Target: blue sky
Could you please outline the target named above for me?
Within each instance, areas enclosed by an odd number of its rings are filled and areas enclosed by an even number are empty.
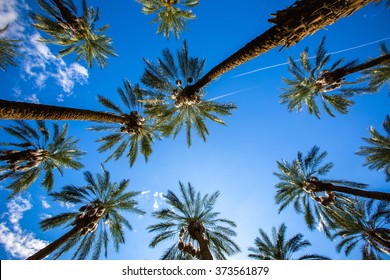
[[[368,128],[370,124],[382,132],[381,125],[390,107],[390,100],[387,86],[377,94],[354,97],[355,104],[347,115],[337,115],[335,119],[325,115],[319,120],[304,111],[292,114],[278,101],[284,85],[280,77],[289,77],[286,65],[260,69],[285,63],[289,55],[296,59],[307,45],[313,54],[324,35],[327,39],[326,47],[329,52],[334,52],[333,61],[340,58],[365,60],[379,55],[377,40],[388,43],[390,17],[383,4],[378,6],[370,5],[305,39],[289,49],[274,49],[225,74],[206,88],[208,98],[237,104],[238,108],[233,115],[225,118],[227,127],[208,123],[210,134],[206,143],[195,137],[189,150],[183,134],[174,139],[165,139],[153,144],[153,153],[147,163],[140,157],[131,169],[125,159],[104,164],[115,182],[130,177],[130,190],[142,191],[140,207],[149,213],[142,217],[128,216],[135,231],[126,233],[126,242],[117,254],[111,249],[108,259],[158,259],[170,243],[162,244],[153,249],[147,247],[154,234],[146,232],[146,227],[157,222],[151,216],[151,212],[166,206],[162,195],[168,190],[178,191],[178,182],[190,183],[202,193],[221,192],[215,208],[222,216],[237,223],[235,240],[242,252],[231,259],[247,259],[248,250],[261,228],[270,233],[272,227],[286,222],[288,237],[300,232],[313,244],[306,252],[317,253],[336,259],[345,259],[345,255],[335,253],[335,243],[326,239],[322,232],[307,230],[302,215],[297,215],[291,207],[279,214],[274,201],[276,161],[283,159],[291,161],[299,150],[305,153],[315,144],[328,153],[327,160],[336,164],[328,176],[334,179],[345,179],[369,184],[369,190],[389,191],[383,172],[372,171],[363,166],[364,158],[354,154],[364,142],[361,138],[369,136]],[[162,49],[167,48],[174,52],[187,40],[190,56],[206,58],[205,72],[272,26],[267,20],[273,12],[285,8],[295,1],[248,0],[244,1],[202,1],[192,10],[198,18],[190,22],[179,40],[155,35],[157,26],[149,23],[154,17],[141,14],[141,6],[133,0],[101,1],[89,0],[88,4],[101,9],[100,25],[110,24],[107,34],[113,38],[113,45],[119,57],[109,59],[107,69],[88,68],[84,61],[75,62],[72,55],[62,58],[56,57],[58,47],[36,43],[39,33],[30,26],[31,21],[26,16],[27,10],[40,10],[34,0],[0,0],[0,27],[10,24],[8,36],[22,40],[23,57],[18,59],[18,67],[8,68],[6,72],[0,73],[1,99],[30,102],[88,109],[103,110],[95,97],[100,94],[118,101],[116,90],[126,77],[133,83],[139,82],[144,66],[142,59],[147,58],[153,61],[160,57]],[[58,238],[65,230],[40,231],[38,223],[41,219],[67,210],[72,205],[60,205],[52,201],[45,191],[36,183],[28,191],[11,200],[5,200],[9,193],[4,187],[7,182],[0,182],[0,259],[24,259],[42,245]],[[80,139],[80,148],[88,153],[83,157],[84,171],[100,172],[100,165],[108,154],[98,154],[96,140],[101,134],[87,131],[88,123],[70,122],[70,134]],[[82,173],[69,170],[62,177],[56,176],[55,191],[67,184],[84,185]],[[348,258],[360,259],[360,252],[356,248]],[[0,126],[10,125],[11,121],[0,121]],[[0,139],[7,137],[1,132]]]

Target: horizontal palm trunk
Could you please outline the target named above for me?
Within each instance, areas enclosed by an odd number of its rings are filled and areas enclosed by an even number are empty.
[[[59,248],[66,242],[78,233],[79,233],[82,228],[82,226],[76,226],[62,236],[45,247],[34,254],[27,258],[27,260],[40,260],[45,258],[53,252]]]
[[[0,98],[0,119],[25,120],[76,120],[100,122],[124,123],[127,121],[124,117],[102,112],[80,109],[47,105],[1,100]]]
[[[325,192],[325,191],[334,192],[339,192],[367,198],[385,201],[389,201],[390,203],[390,193],[381,192],[373,191],[367,191],[360,189],[352,188],[341,186],[334,185],[330,183],[318,181],[308,181],[311,183],[315,185],[316,187],[316,191],[320,191]]]
[[[212,69],[193,85],[188,87],[187,91],[197,92],[209,83],[228,71],[278,46],[288,47],[297,43],[305,37],[312,34],[328,25],[335,23],[339,19],[350,15],[373,0],[352,0],[348,1],[342,0],[297,0],[293,5],[276,13],[275,18],[268,20],[275,25],[237,51]]]

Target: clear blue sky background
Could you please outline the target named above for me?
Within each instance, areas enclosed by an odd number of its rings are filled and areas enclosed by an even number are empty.
[[[330,241],[319,231],[308,231],[302,217],[289,207],[279,215],[274,201],[276,161],[283,159],[291,161],[299,150],[305,153],[315,144],[328,153],[327,159],[335,164],[328,177],[367,183],[372,190],[390,191],[383,172],[371,171],[362,166],[364,158],[354,154],[364,142],[361,138],[369,136],[368,127],[372,125],[382,132],[381,125],[389,111],[390,103],[387,86],[379,94],[357,96],[349,114],[332,118],[325,115],[320,121],[306,112],[289,113],[284,105],[278,104],[283,84],[280,77],[289,77],[286,65],[237,76],[261,68],[287,62],[288,55],[296,58],[307,45],[313,54],[323,36],[327,36],[326,47],[330,53],[362,45],[358,48],[333,55],[334,61],[341,57],[363,61],[379,55],[378,43],[361,46],[382,39],[388,43],[390,35],[390,17],[383,4],[378,6],[371,4],[361,10],[314,34],[289,49],[274,49],[227,73],[207,87],[207,98],[221,97],[219,101],[236,103],[238,108],[232,116],[225,118],[228,127],[208,123],[210,134],[206,143],[195,137],[191,149],[187,148],[184,136],[180,134],[175,140],[165,139],[153,145],[153,153],[147,163],[140,157],[131,169],[125,159],[105,164],[115,182],[130,177],[130,189],[143,192],[139,206],[149,213],[142,217],[132,216],[128,218],[135,230],[126,234],[126,243],[117,255],[112,249],[109,253],[109,259],[158,259],[168,246],[168,242],[151,249],[147,246],[154,235],[147,232],[146,227],[157,222],[151,216],[151,212],[165,206],[162,196],[168,189],[178,192],[178,181],[191,184],[204,194],[219,190],[221,194],[214,210],[221,212],[221,217],[235,221],[237,225],[235,242],[241,247],[242,252],[231,259],[247,259],[248,249],[252,245],[260,227],[270,234],[271,227],[286,223],[288,237],[301,232],[313,245],[301,253],[318,253],[334,259],[345,259],[345,255],[335,253],[335,242]],[[25,9],[40,10],[33,0],[0,0],[0,28],[10,22],[9,36],[22,39],[24,56],[18,60],[19,66],[0,73],[0,99],[31,102],[89,109],[103,110],[95,97],[100,94],[119,102],[116,91],[126,77],[133,83],[139,82],[144,66],[142,57],[155,61],[167,46],[173,53],[187,40],[190,55],[206,58],[205,71],[209,70],[245,44],[272,26],[267,20],[273,12],[285,8],[295,1],[252,0],[240,1],[202,1],[193,10],[198,17],[187,25],[189,30],[184,32],[179,41],[155,35],[157,26],[149,23],[154,17],[141,14],[141,5],[132,0],[101,1],[89,0],[88,4],[101,9],[101,25],[110,24],[107,34],[113,38],[113,44],[119,57],[109,59],[107,68],[102,70],[97,68],[87,69],[84,61],[75,64],[74,57],[56,58],[57,48],[51,45],[47,48],[35,42],[37,31],[31,28]],[[4,187],[7,182],[0,182],[0,259],[23,259],[29,255],[36,244],[53,241],[66,231],[61,229],[44,232],[40,231],[38,223],[41,219],[67,210],[66,206],[54,203],[37,182],[26,192],[12,200],[5,200],[9,193]],[[70,134],[80,139],[80,148],[88,153],[83,159],[84,171],[100,172],[100,165],[108,155],[96,152],[98,146],[94,141],[102,134],[85,130],[91,124],[80,122],[70,122]],[[67,170],[63,178],[56,176],[55,191],[67,184],[84,185],[82,173]],[[360,259],[360,252],[358,247],[350,254],[349,259]],[[9,125],[12,121],[0,121],[1,126]],[[1,141],[6,140],[4,134],[0,134]]]

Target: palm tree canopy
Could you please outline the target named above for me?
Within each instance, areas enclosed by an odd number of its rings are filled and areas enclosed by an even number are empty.
[[[366,162],[363,164],[371,169],[382,170],[386,173],[386,181],[390,181],[390,117],[388,114],[384,123],[383,122],[383,127],[387,135],[381,135],[375,128],[371,127],[369,128],[371,136],[370,138],[363,138],[370,146],[363,146],[355,153],[366,157]]]
[[[57,123],[53,123],[53,133],[51,134],[44,121],[36,121],[36,128],[24,121],[15,121],[15,124],[8,127],[3,127],[4,131],[18,140],[14,142],[0,142],[0,172],[1,170],[0,180],[9,179],[14,180],[8,187],[12,192],[11,197],[22,191],[24,191],[37,180],[41,173],[45,173],[41,184],[48,192],[52,189],[54,182],[54,172],[55,168],[62,176],[65,168],[78,169],[84,167],[78,160],[85,152],[80,151],[77,145],[79,140],[75,140],[72,136],[67,136],[69,126],[65,124],[62,129]]]
[[[321,103],[325,112],[334,117],[333,109],[345,115],[348,111],[348,107],[354,103],[351,99],[355,93],[365,91],[361,88],[346,88],[344,87],[358,82],[347,82],[344,77],[334,79],[332,74],[336,72],[340,73],[356,65],[358,61],[353,61],[340,66],[344,59],[339,59],[330,66],[328,66],[330,60],[330,56],[325,49],[325,36],[321,42],[314,57],[309,57],[309,49],[307,48],[301,53],[298,63],[290,57],[288,70],[292,74],[293,79],[282,78],[289,87],[283,89],[284,93],[280,95],[282,105],[285,103],[290,111],[301,111],[304,106],[307,106],[308,112],[320,118],[321,114],[318,103]],[[314,64],[309,61],[313,58],[315,58]],[[339,92],[334,92],[337,88]]]
[[[294,254],[306,247],[311,246],[311,243],[307,240],[303,240],[303,235],[299,233],[295,235],[291,238],[286,240],[286,232],[287,228],[283,222],[277,231],[275,227],[272,228],[272,239],[261,229],[259,229],[260,237],[256,237],[255,242],[255,247],[250,247],[248,250],[253,253],[247,255],[251,258],[261,260],[290,260],[294,259]],[[330,258],[315,254],[306,254],[296,259],[299,260],[326,260]]]
[[[324,193],[314,190],[308,186],[307,182],[313,180],[318,180],[322,182],[327,182],[349,187],[362,188],[366,185],[343,180],[338,180],[320,179],[320,176],[326,175],[333,168],[333,163],[330,162],[322,164],[328,152],[321,152],[316,145],[304,157],[301,151],[297,153],[297,158],[290,163],[284,160],[276,162],[280,173],[275,172],[274,174],[280,180],[275,186],[277,190],[275,197],[276,202],[279,206],[279,212],[283,211],[288,205],[292,204],[296,212],[304,215],[307,226],[312,230],[317,227],[324,231],[327,236],[331,237],[330,230],[337,228],[337,221],[341,218],[341,214],[353,204],[353,200],[347,196],[339,193],[327,192]]]
[[[155,18],[151,23],[160,23],[159,28],[158,26],[157,34],[162,34],[168,39],[172,32],[176,39],[178,39],[183,30],[186,30],[186,24],[188,20],[195,19],[196,17],[192,12],[192,10],[187,8],[192,8],[198,5],[199,0],[137,0],[137,2],[143,5],[142,10],[143,13],[148,15],[151,14],[157,14]]]
[[[209,132],[205,123],[205,118],[221,124],[225,124],[217,115],[223,116],[230,115],[232,110],[237,107],[231,103],[221,103],[204,100],[205,92],[201,91],[196,93],[187,90],[201,75],[205,61],[204,59],[190,57],[188,53],[187,43],[184,41],[182,50],[177,52],[177,62],[168,49],[163,50],[162,58],[155,64],[145,59],[146,68],[141,81],[149,90],[152,96],[158,96],[158,98],[144,101],[146,104],[146,113],[160,121],[160,128],[165,136],[172,134],[176,136],[184,126],[186,133],[188,146],[191,145],[192,132],[193,128],[201,138],[206,142],[206,136]]]
[[[77,17],[77,9],[72,0],[62,1],[64,0],[52,0],[49,2],[46,0],[36,0],[40,7],[51,17],[47,17],[41,14],[31,12],[30,15],[34,22],[33,26],[49,35],[49,38],[41,38],[40,41],[42,42],[55,44],[64,47],[59,53],[60,56],[64,56],[74,52],[77,56],[76,60],[85,59],[89,67],[92,67],[94,59],[98,63],[99,67],[103,68],[107,65],[107,61],[108,56],[116,56],[112,44],[112,39],[103,33],[109,28],[109,24],[99,28],[94,27],[100,16],[100,12],[99,8],[95,9],[87,6],[86,0],[82,0],[82,14]]]
[[[169,190],[166,196],[166,203],[171,207],[154,212],[153,216],[162,222],[148,227],[149,232],[156,232],[158,233],[150,243],[150,247],[154,247],[161,242],[170,239],[182,238],[186,245],[190,244],[196,247],[196,242],[190,228],[199,223],[204,229],[204,234],[209,242],[208,245],[215,259],[226,259],[226,256],[230,256],[240,251],[239,246],[230,238],[237,235],[233,229],[237,225],[233,222],[226,219],[218,218],[220,212],[214,212],[213,208],[220,193],[216,192],[210,195],[202,195],[194,189],[190,183],[186,186],[179,181],[180,194],[180,198],[173,192]],[[182,259],[193,258],[178,248],[180,242],[176,241],[172,246],[167,249],[161,259]]]
[[[0,69],[4,70],[5,72],[7,65],[16,66],[15,57],[21,54],[17,53],[18,44],[19,40],[13,40],[2,36],[3,33],[8,29],[8,25],[1,29],[0,30],[0,37],[1,35],[0,42]]]
[[[107,259],[109,244],[112,240],[115,251],[118,252],[120,245],[125,243],[125,228],[131,231],[132,227],[128,220],[122,214],[129,213],[142,215],[146,213],[136,207],[138,203],[135,199],[141,192],[127,191],[126,190],[130,181],[125,179],[119,182],[111,182],[110,173],[102,167],[102,173],[97,173],[95,177],[90,171],[84,172],[84,178],[88,185],[79,187],[71,185],[66,186],[59,192],[54,192],[50,194],[56,201],[75,204],[81,206],[78,211],[63,213],[41,221],[40,223],[42,230],[47,230],[64,226],[67,227],[74,226],[77,221],[88,213],[88,209],[99,209],[103,212],[96,224],[92,227],[88,225],[85,229],[81,230],[58,249],[53,257],[55,259],[72,248],[77,248],[71,259],[86,259],[91,253],[92,259],[97,259],[103,254]]]
[[[381,253],[384,253],[390,255],[390,204],[384,201],[378,202],[374,200],[361,200],[354,203],[356,212],[346,212],[345,217],[340,224],[340,229],[335,232],[334,237],[338,237],[342,238],[336,248],[338,252],[342,251],[344,248],[344,252],[347,256],[357,245],[361,244],[362,259],[382,259]]]
[[[130,166],[135,163],[138,153],[142,153],[146,161],[152,152],[152,144],[155,139],[160,137],[154,119],[146,115],[144,111],[144,104],[138,101],[142,99],[143,92],[138,85],[132,86],[128,80],[124,80],[124,89],[120,88],[117,91],[122,102],[125,107],[125,111],[121,107],[114,104],[111,100],[100,95],[98,97],[99,102],[108,109],[113,115],[117,115],[125,118],[126,122],[122,123],[102,124],[90,127],[90,130],[99,131],[108,131],[113,132],[96,140],[102,143],[98,150],[99,152],[103,152],[113,148],[117,145],[112,154],[108,157],[106,161],[113,159],[118,160],[124,154],[126,149],[129,148],[127,154]]]

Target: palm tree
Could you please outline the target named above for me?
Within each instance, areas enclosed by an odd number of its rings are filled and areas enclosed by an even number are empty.
[[[350,1],[338,0],[297,0],[293,5],[283,10],[277,11],[269,21],[275,25],[251,41],[213,68],[195,83],[187,86],[186,92],[198,92],[209,83],[216,79],[223,74],[236,67],[278,46],[289,47],[297,43],[305,37],[312,34],[328,25],[335,23],[339,19],[349,15],[362,8],[373,0],[354,0]]]
[[[275,197],[276,202],[279,206],[279,212],[283,211],[288,205],[292,204],[296,212],[304,215],[307,226],[312,230],[317,226],[329,237],[331,236],[330,231],[338,227],[337,222],[342,218],[342,214],[346,211],[351,211],[352,200],[337,189],[326,187],[321,188],[316,186],[317,183],[326,184],[336,183],[347,190],[360,191],[366,185],[342,180],[319,180],[318,176],[326,175],[333,167],[333,163],[322,164],[328,152],[320,152],[318,147],[314,146],[305,157],[301,152],[297,152],[297,158],[290,163],[284,160],[277,163],[280,173],[275,172],[274,174],[280,181],[275,185],[277,189],[277,193]],[[349,186],[354,188],[347,188]]]
[[[362,259],[382,259],[381,252],[390,255],[390,204],[386,202],[377,202],[373,200],[362,200],[355,203],[356,211],[352,213],[346,213],[346,217],[340,225],[341,229],[337,230],[333,237],[341,237],[342,239],[338,244],[336,248],[338,252],[344,249],[345,254],[348,255],[358,244],[362,244],[361,248],[362,254]]]
[[[390,62],[386,62],[379,65],[375,67],[370,68],[363,71],[361,72],[365,75],[362,78],[362,80],[368,80],[368,87],[367,91],[370,92],[378,92],[381,88],[381,87],[387,83],[389,83],[390,77]],[[380,47],[380,51],[382,55],[382,56],[386,56],[390,55],[390,53],[385,44],[381,44]],[[390,1],[389,0],[388,4],[390,8]],[[389,87],[389,93],[390,91],[390,85]]]
[[[168,39],[171,32],[178,39],[183,29],[187,29],[185,25],[188,20],[195,19],[196,17],[192,12],[192,10],[185,8],[192,8],[198,5],[199,0],[137,0],[137,2],[143,5],[142,12],[147,15],[152,14],[157,14],[156,18],[150,23],[156,23],[160,22],[157,32],[157,34],[162,34]]]
[[[44,121],[37,121],[36,129],[24,121],[16,121],[15,124],[8,127],[3,127],[4,131],[19,140],[15,142],[0,143],[1,148],[0,151],[0,180],[10,179],[14,181],[8,187],[12,192],[11,197],[22,191],[24,191],[33,184],[42,173],[45,173],[41,184],[47,191],[51,191],[54,183],[54,176],[53,172],[55,169],[62,175],[65,168],[79,169],[84,166],[77,160],[86,153],[81,151],[77,147],[78,140],[67,136],[68,130],[67,124],[61,129],[57,123],[53,123],[53,132],[52,136]]]
[[[144,114],[144,108],[143,103],[138,101],[142,98],[143,91],[137,86],[132,86],[128,80],[124,80],[124,91],[122,88],[118,88],[118,93],[122,101],[126,108],[130,113],[126,114],[120,107],[114,104],[111,100],[99,95],[98,99],[101,104],[110,110],[115,114],[119,116],[127,116],[129,120],[125,123],[102,124],[91,127],[90,130],[101,131],[112,131],[113,133],[99,139],[98,142],[102,142],[102,144],[99,148],[99,152],[103,152],[113,148],[116,144],[120,143],[112,154],[107,159],[107,161],[112,158],[116,160],[120,158],[128,146],[129,148],[127,155],[129,159],[130,166],[133,165],[137,157],[139,149],[146,159],[147,160],[152,151],[151,145],[155,138],[159,136],[156,130],[157,127],[154,120]]]
[[[325,38],[323,38],[317,50],[314,65],[310,63],[309,51],[307,47],[300,55],[299,65],[289,56],[289,72],[293,75],[294,79],[283,78],[283,80],[289,87],[283,89],[284,93],[281,96],[281,103],[286,104],[290,111],[301,111],[302,107],[306,105],[310,114],[313,114],[320,119],[320,111],[317,100],[320,100],[324,109],[330,116],[334,117],[333,109],[344,114],[348,113],[348,107],[355,103],[349,99],[357,93],[370,91],[369,88],[344,87],[349,85],[359,83],[364,81],[364,79],[359,79],[355,82],[346,82],[346,76],[380,65],[386,66],[390,61],[390,54],[385,54],[377,58],[361,64],[357,64],[357,61],[353,61],[340,66],[344,59],[339,59],[329,67],[327,65],[331,56],[327,54],[324,46],[325,42]],[[334,92],[337,88],[339,92]]]
[[[161,97],[145,101],[147,114],[159,120],[164,137],[171,134],[176,136],[184,125],[186,131],[188,147],[191,145],[191,130],[194,128],[198,135],[205,141],[208,134],[208,130],[205,123],[205,119],[209,119],[220,124],[225,124],[217,115],[225,116],[231,114],[231,110],[236,108],[235,104],[227,103],[227,104],[204,100],[205,91],[196,93],[187,91],[188,86],[200,77],[204,64],[205,60],[191,57],[189,56],[186,42],[184,41],[182,50],[177,52],[177,64],[168,48],[164,50],[162,54],[163,58],[158,60],[156,65],[145,59],[146,68],[141,80],[153,93],[150,95],[157,95]]]
[[[229,238],[237,235],[232,228],[236,227],[235,223],[226,219],[216,218],[221,213],[212,211],[216,201],[220,193],[216,192],[211,195],[201,196],[200,192],[196,192],[189,182],[186,188],[180,181],[179,183],[181,198],[169,190],[166,196],[166,202],[170,207],[153,213],[153,216],[162,222],[148,227],[149,232],[158,232],[157,236],[154,237],[149,246],[153,248],[162,241],[173,238],[178,238],[177,242],[167,249],[161,259],[190,259],[195,258],[204,260],[219,259],[226,259],[226,255],[229,256],[240,251],[239,247]]]
[[[40,42],[55,44],[64,47],[59,53],[60,57],[73,53],[77,54],[77,60],[84,58],[90,68],[94,59],[98,63],[99,67],[104,68],[107,64],[106,60],[109,55],[116,56],[112,44],[112,39],[103,33],[108,29],[109,24],[97,29],[95,25],[100,16],[100,11],[98,7],[95,11],[92,7],[87,6],[86,0],[82,0],[82,15],[77,16],[77,10],[72,0],[50,0],[50,2],[46,0],[36,0],[40,6],[50,17],[33,12],[29,14],[34,21],[33,26],[49,35],[49,38],[41,38]]]
[[[42,229],[47,230],[63,226],[71,226],[72,228],[62,236],[28,258],[28,260],[35,260],[45,258],[55,251],[56,253],[52,259],[56,259],[72,248],[77,247],[72,259],[84,259],[92,252],[92,259],[98,259],[104,249],[104,255],[107,259],[109,241],[112,239],[115,251],[118,252],[120,244],[125,244],[124,228],[132,230],[131,225],[121,212],[131,213],[141,215],[146,213],[136,207],[138,203],[135,199],[141,192],[125,191],[128,186],[129,180],[122,180],[119,184],[115,182],[111,183],[110,173],[102,167],[102,173],[96,174],[96,178],[89,172],[84,172],[85,181],[89,184],[86,186],[79,187],[71,185],[66,186],[59,192],[54,192],[49,194],[57,201],[82,205],[78,211],[63,213],[50,218],[44,219],[40,223]]]
[[[17,42],[19,42],[19,40],[13,40],[3,37],[4,38],[0,38],[0,67],[4,72],[6,69],[7,65],[16,66],[15,57],[19,55],[16,50],[18,47]],[[8,29],[8,24],[5,28],[1,29],[0,30],[0,35]]]
[[[387,136],[382,135],[378,132],[372,127],[369,128],[371,136],[371,138],[362,138],[371,146],[363,146],[359,148],[361,149],[355,153],[366,157],[366,162],[363,164],[367,166],[371,169],[384,170],[386,177],[386,182],[390,181],[390,117],[388,114],[384,123],[383,122],[383,127],[387,134]]]
[[[253,253],[247,255],[251,258],[259,260],[292,260],[295,253],[296,253],[306,247],[311,246],[311,243],[307,240],[303,240],[303,235],[299,233],[295,235],[290,239],[286,240],[286,230],[287,228],[283,222],[277,231],[275,227],[272,228],[272,240],[261,228],[259,229],[260,237],[256,237],[255,242],[255,247],[250,247],[248,250]],[[329,258],[320,255],[314,254],[308,254],[300,257],[296,260],[328,260]]]

